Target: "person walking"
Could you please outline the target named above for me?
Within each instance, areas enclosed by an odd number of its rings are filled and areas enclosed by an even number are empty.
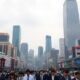
[[[76,72],[75,73],[75,78],[71,80],[80,80],[80,72],[78,71]]]
[[[39,71],[36,71],[35,78],[37,80],[41,80],[40,73]]]
[[[51,80],[49,78],[48,71],[44,71],[43,80]]]
[[[9,76],[8,80],[17,80],[17,77],[15,72],[11,72],[9,75]]]
[[[52,69],[51,72],[51,74],[49,74],[49,79],[47,80],[60,80],[59,76],[57,75],[57,71],[54,69]]]
[[[23,78],[23,80],[34,80],[33,76],[30,74],[30,70],[26,70],[26,72]]]
[[[68,70],[64,70],[63,73],[63,75],[62,80],[71,80],[71,76],[69,75],[69,71]]]
[[[23,72],[19,72],[18,75],[18,76],[17,80],[23,80],[23,76],[24,76]]]
[[[0,75],[0,80],[6,80],[5,77],[5,73],[3,71]]]

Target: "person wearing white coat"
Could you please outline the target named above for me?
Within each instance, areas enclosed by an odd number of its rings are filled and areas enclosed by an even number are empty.
[[[34,76],[30,74],[30,70],[26,70],[26,74],[24,75],[23,80],[34,80]]]
[[[27,73],[23,78],[23,80],[34,80],[34,79],[33,75],[29,75],[28,77]]]

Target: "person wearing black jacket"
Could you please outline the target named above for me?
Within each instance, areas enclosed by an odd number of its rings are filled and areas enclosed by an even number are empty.
[[[46,71],[44,71],[43,80],[50,80],[49,77],[48,72]]]
[[[78,71],[76,72],[75,73],[75,78],[71,79],[74,80],[80,80],[80,72]]]
[[[69,71],[68,70],[64,70],[63,72],[63,76],[61,80],[71,80],[71,76],[69,75]]]
[[[41,80],[40,73],[41,72],[36,72],[35,77],[36,80]]]
[[[6,80],[5,77],[5,75],[3,71],[0,77],[0,80]]]
[[[51,78],[50,80],[60,80],[59,75],[58,77],[57,72],[54,68],[53,70],[52,68],[51,73],[50,79]]]
[[[43,80],[60,80],[59,76],[57,74],[55,69],[53,69],[52,68],[51,73],[48,74],[47,71],[43,78]]]

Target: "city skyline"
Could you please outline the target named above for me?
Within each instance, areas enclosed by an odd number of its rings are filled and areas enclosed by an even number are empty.
[[[8,32],[10,35],[10,43],[12,40],[12,33],[13,25],[20,25],[21,27],[22,36],[21,39],[22,39],[21,42],[27,42],[29,44],[29,48],[36,49],[39,47],[37,46],[41,46],[45,47],[45,36],[47,35],[51,35],[52,39],[52,46],[56,48],[59,48],[59,38],[63,37],[63,20],[62,22],[63,18],[63,4],[64,0],[58,1],[60,0],[50,0],[52,1],[46,0],[46,2],[41,0],[42,1],[36,0],[38,1],[34,0],[33,0],[32,4],[30,1],[32,0],[27,0],[28,4],[27,2],[28,5],[26,7],[26,1],[24,0],[23,1],[19,0],[15,1],[17,0],[11,0],[13,1],[8,0],[7,2],[4,0],[3,1],[2,0],[0,4],[1,9],[0,7],[1,12],[0,17],[1,17],[0,22],[1,22],[0,27],[0,32]],[[80,8],[80,1],[78,0],[77,0],[78,2],[79,10]],[[30,8],[25,8],[28,6]],[[23,7],[21,6],[22,4],[23,6]],[[6,11],[7,9],[8,11],[8,12]],[[11,5],[8,5],[9,4]]]

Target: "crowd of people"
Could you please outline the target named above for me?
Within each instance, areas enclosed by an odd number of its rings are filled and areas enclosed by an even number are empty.
[[[34,71],[28,69],[24,72],[20,71],[19,72],[15,72],[13,71],[5,73],[6,72],[1,72],[0,75],[0,80],[80,80],[80,72],[78,71],[76,71],[72,73],[71,74],[68,70],[58,71],[54,69],[50,70],[46,70]]]

